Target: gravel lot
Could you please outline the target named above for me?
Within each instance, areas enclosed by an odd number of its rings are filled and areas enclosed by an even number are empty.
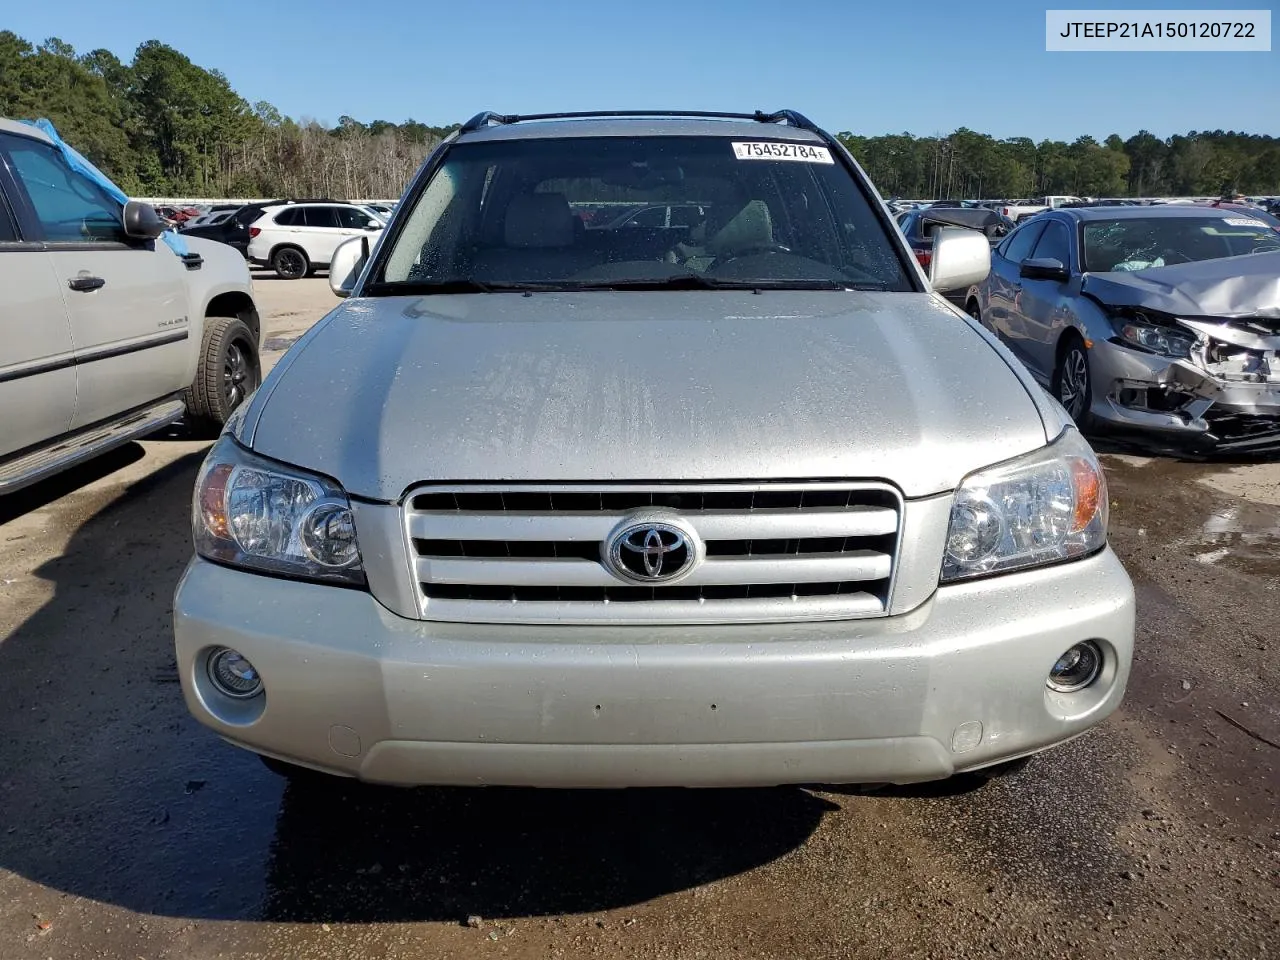
[[[1023,773],[976,791],[962,781],[871,794],[818,790],[560,792],[373,789],[347,783],[311,790],[289,787],[187,717],[173,664],[169,603],[189,551],[188,508],[195,471],[207,446],[176,434],[125,449],[0,503],[0,901],[0,960],[93,958],[690,957],[1276,957],[1280,942],[1280,464],[1189,464],[1119,451],[1105,455],[1111,485],[1113,543],[1135,579],[1139,601],[1138,662],[1125,706],[1097,731],[1036,759]],[[285,282],[263,277],[256,288],[266,318],[268,363],[335,303],[324,279]]]

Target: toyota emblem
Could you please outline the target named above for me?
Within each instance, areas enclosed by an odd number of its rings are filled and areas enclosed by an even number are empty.
[[[636,583],[655,584],[672,581],[689,572],[697,557],[696,540],[692,533],[673,522],[661,522],[650,520],[636,520],[617,529],[606,543],[604,558],[611,571],[621,579]]]

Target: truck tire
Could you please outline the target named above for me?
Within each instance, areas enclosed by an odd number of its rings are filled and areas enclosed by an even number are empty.
[[[194,434],[216,436],[232,413],[260,384],[261,369],[255,338],[248,326],[237,317],[207,317],[205,321],[202,343],[194,382],[183,392],[183,400],[187,407],[188,423]]]
[[[294,246],[283,246],[273,252],[271,262],[272,267],[279,278],[289,280],[300,279],[308,275],[311,270],[310,262],[304,251]]]

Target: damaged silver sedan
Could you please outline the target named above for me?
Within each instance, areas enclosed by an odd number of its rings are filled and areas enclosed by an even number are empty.
[[[1173,444],[1198,452],[1256,452],[1280,450],[1280,232],[1246,213],[1187,207],[1068,208],[1044,214],[1020,226],[993,252],[991,273],[966,297],[966,310],[995,333],[1062,403],[1079,425],[1141,431]]]

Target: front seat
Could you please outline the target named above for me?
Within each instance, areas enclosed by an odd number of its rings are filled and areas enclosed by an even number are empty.
[[[482,251],[475,257],[474,272],[479,280],[519,282],[553,281],[563,279],[583,269],[582,254],[574,248],[575,232],[573,215],[566,197],[561,193],[534,193],[518,195],[512,199],[505,214],[502,246]]]

